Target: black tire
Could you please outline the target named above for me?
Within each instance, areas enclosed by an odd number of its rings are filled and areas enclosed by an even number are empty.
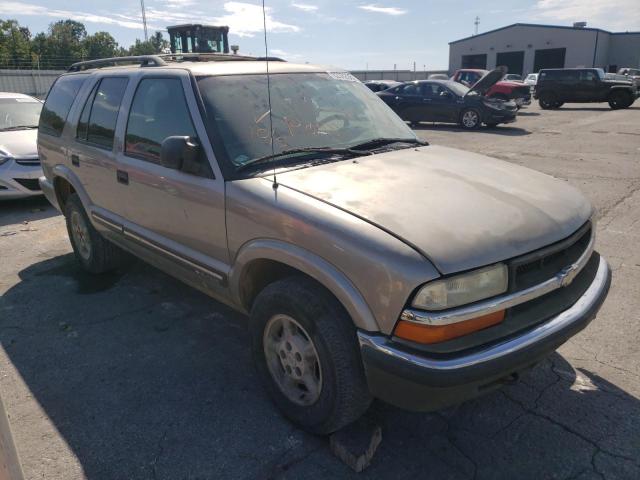
[[[539,104],[542,109],[551,109],[556,108],[556,106],[559,102],[557,99],[556,95],[550,92],[545,92],[539,95]]]
[[[84,269],[91,273],[97,274],[111,271],[121,266],[129,257],[125,252],[115,245],[104,238],[100,234],[93,226],[90,221],[77,194],[74,193],[69,196],[65,205],[64,212],[69,238],[76,258],[80,263]],[[79,233],[73,231],[82,224],[83,230],[88,238],[89,242],[83,242],[79,240]],[[81,224],[73,222],[82,222]]]
[[[333,295],[312,279],[301,276],[291,276],[275,282],[267,286],[256,298],[251,309],[250,328],[253,355],[258,373],[275,403],[284,416],[305,430],[317,434],[329,434],[355,421],[366,411],[372,400],[367,384],[357,341],[356,330],[350,317]],[[273,319],[283,315],[292,318],[304,329],[317,353],[322,382],[318,397],[311,405],[301,405],[294,402],[283,391],[269,369],[265,345],[269,342],[264,332]],[[276,362],[277,366],[271,368],[280,368],[280,375],[285,374],[284,365]]]
[[[559,108],[563,106],[564,104],[564,102],[562,102],[558,101],[557,103],[556,101],[554,108]]]
[[[609,95],[608,100],[609,105],[611,109],[619,109],[628,108],[633,102],[633,98],[629,93],[621,91],[614,91]]]
[[[480,112],[473,108],[466,108],[461,112],[459,122],[460,126],[465,129],[469,130],[478,129],[482,122]],[[473,118],[475,120],[470,120]]]

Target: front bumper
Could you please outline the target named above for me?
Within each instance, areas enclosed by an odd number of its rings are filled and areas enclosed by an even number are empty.
[[[459,403],[487,392],[514,378],[520,372],[534,365],[588,325],[595,316],[607,295],[611,279],[611,272],[605,259],[600,257],[597,271],[592,283],[573,306],[539,325],[515,337],[495,345],[453,358],[429,358],[395,342],[387,336],[358,331],[361,353],[370,390],[374,396],[395,405],[409,410],[428,411]]]
[[[43,173],[40,165],[22,165],[17,163],[15,159],[10,159],[5,163],[0,166],[0,199],[14,199],[27,197],[42,194],[38,183],[38,179]]]
[[[483,118],[483,122],[487,124],[491,124],[493,123],[498,124],[511,123],[516,121],[517,111],[500,110],[496,110],[486,107],[484,113]]]

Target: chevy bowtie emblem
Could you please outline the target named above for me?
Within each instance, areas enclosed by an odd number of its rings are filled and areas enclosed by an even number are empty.
[[[561,287],[565,287],[572,283],[577,275],[579,270],[577,265],[573,264],[565,268],[558,273],[558,277],[560,278]]]

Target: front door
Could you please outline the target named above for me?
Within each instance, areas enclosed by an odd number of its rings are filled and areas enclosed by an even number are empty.
[[[206,289],[223,287],[229,263],[225,223],[224,181],[214,158],[187,73],[181,71],[166,77],[160,72],[143,72],[130,101],[126,122],[119,126],[119,135],[122,140],[118,157],[123,166],[117,180],[128,187],[127,219],[130,225],[125,225],[125,235],[134,242],[138,242],[168,262],[174,262],[179,270],[171,273],[184,277],[192,274],[202,277],[202,284]],[[201,154],[197,162],[175,169],[163,166],[160,162],[161,143],[169,136],[190,136],[190,142],[201,145]]]

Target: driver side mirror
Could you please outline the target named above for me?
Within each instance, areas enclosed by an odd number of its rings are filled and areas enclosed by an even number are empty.
[[[441,91],[439,95],[444,98],[451,98],[451,93],[447,91]]]
[[[171,136],[164,139],[161,145],[160,158],[160,164],[164,167],[177,170],[181,170],[184,165],[192,165],[198,162],[200,154],[201,147],[196,138],[186,136]]]

